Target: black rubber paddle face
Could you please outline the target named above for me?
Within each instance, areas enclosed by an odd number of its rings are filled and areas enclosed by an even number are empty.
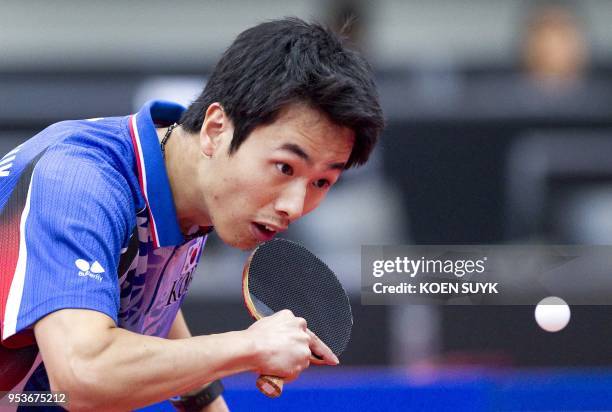
[[[255,317],[267,316],[284,309],[289,309],[297,316],[306,319],[309,329],[317,335],[336,355],[340,355],[345,349],[350,338],[352,323],[352,315],[348,297],[334,273],[323,262],[301,245],[284,239],[276,239],[260,245],[252,255],[245,282],[252,305],[247,302],[247,307]]]

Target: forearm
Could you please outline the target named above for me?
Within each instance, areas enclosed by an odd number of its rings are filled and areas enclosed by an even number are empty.
[[[170,340],[140,335],[118,328],[113,328],[110,343],[100,352],[94,355],[79,354],[75,363],[75,372],[78,376],[78,384],[68,389],[74,392],[69,394],[76,405],[97,410],[105,409],[122,410],[137,408],[198,388],[207,383],[228,375],[251,369],[251,350],[243,332],[232,332],[221,334],[195,337],[186,339]]]
[[[259,320],[244,331],[179,339],[168,339],[141,335],[117,327],[112,318],[100,312],[81,309],[62,309],[45,316],[34,324],[36,340],[44,362],[52,390],[69,393],[71,410],[127,410],[148,405],[191,390],[223,377],[249,370],[257,373],[295,379],[308,364],[312,352],[322,355],[327,364],[334,365],[338,363],[330,349],[307,333],[305,320],[294,316],[290,311],[284,310]]]
[[[192,336],[181,310],[179,310],[172,325],[169,333],[167,337],[169,339],[179,339],[188,338]],[[201,412],[225,412],[230,411],[222,396],[220,396],[212,402],[206,407]],[[202,389],[197,387],[194,391],[196,392]]]

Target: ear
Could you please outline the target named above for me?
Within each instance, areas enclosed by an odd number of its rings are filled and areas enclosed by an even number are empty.
[[[211,157],[219,150],[223,144],[223,137],[229,134],[230,140],[233,133],[233,126],[230,120],[220,103],[216,102],[210,105],[207,109],[200,133],[200,150],[203,155],[207,157]]]

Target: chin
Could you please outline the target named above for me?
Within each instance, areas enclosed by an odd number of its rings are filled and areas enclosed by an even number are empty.
[[[244,242],[232,244],[229,245],[233,247],[244,251],[250,251],[254,249],[254,248],[258,246],[257,242],[250,241],[252,242]]]
[[[229,236],[225,236],[225,234],[218,231],[217,230],[217,234],[224,244],[233,248],[239,249],[245,251],[249,251],[257,247],[258,243],[255,239],[253,239],[242,237],[233,236],[230,234]]]

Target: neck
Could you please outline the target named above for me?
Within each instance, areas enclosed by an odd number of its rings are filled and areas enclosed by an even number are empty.
[[[211,226],[209,219],[197,216],[197,206],[200,201],[196,196],[199,192],[192,184],[197,173],[198,155],[198,136],[186,133],[182,127],[178,126],[173,129],[165,145],[165,155],[164,160],[180,227],[183,234],[188,234],[196,226]],[[169,128],[156,128],[158,139],[161,143]]]

